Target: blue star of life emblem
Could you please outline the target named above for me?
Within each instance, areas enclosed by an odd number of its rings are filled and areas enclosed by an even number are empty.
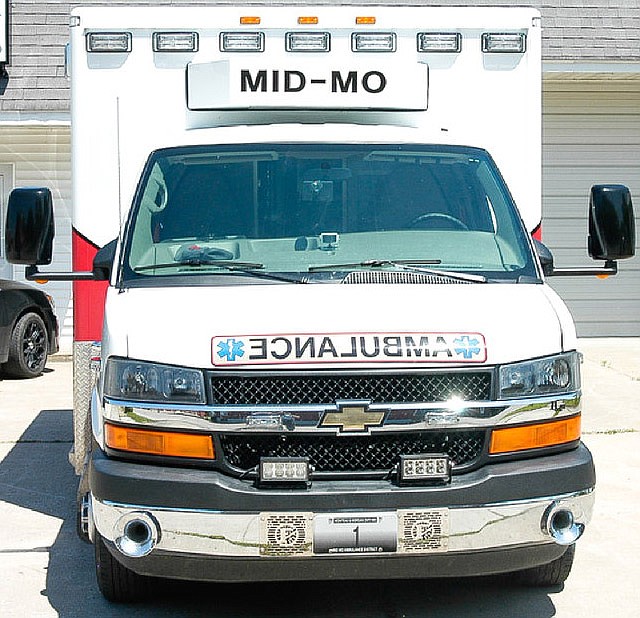
[[[479,355],[481,352],[478,339],[469,337],[467,334],[461,337],[453,340],[454,346],[454,350],[457,355],[462,355],[464,359],[470,359],[475,355]]]
[[[220,358],[226,358],[226,360],[231,362],[235,361],[237,357],[244,357],[244,342],[231,338],[218,343],[218,351],[217,353]]]

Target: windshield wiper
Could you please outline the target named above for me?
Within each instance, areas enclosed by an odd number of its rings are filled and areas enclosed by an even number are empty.
[[[309,283],[308,278],[290,277],[260,270],[264,268],[265,264],[254,262],[245,262],[229,260],[201,259],[188,259],[188,260],[152,265],[145,265],[134,268],[134,272],[142,272],[148,270],[172,268],[173,267],[195,267],[208,266],[219,267],[231,272],[236,272],[253,277],[293,283]]]
[[[167,263],[143,265],[133,268],[134,272],[142,272],[148,270],[174,268],[184,266],[191,266],[195,267],[208,266],[220,267],[231,271],[235,270],[244,271],[264,268],[264,264],[255,262],[243,262],[228,260],[191,258],[189,259]]]
[[[425,267],[419,265],[435,265],[442,262],[439,260],[400,260],[372,259],[354,263],[332,264],[318,265],[309,267],[309,272],[313,272],[323,270],[329,270],[338,268],[378,268],[388,266],[394,267],[400,270],[445,277],[457,280],[481,283],[486,283],[487,279],[484,276]]]

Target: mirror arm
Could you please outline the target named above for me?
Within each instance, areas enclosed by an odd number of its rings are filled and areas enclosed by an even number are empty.
[[[91,271],[61,272],[43,272],[39,271],[37,266],[32,265],[25,268],[25,278],[30,281],[46,282],[49,281],[92,281],[97,280],[95,274]]]
[[[545,273],[548,276],[612,276],[616,275],[618,271],[617,262],[614,260],[607,260],[603,267],[586,267],[564,268],[556,268],[554,267],[552,271]]]

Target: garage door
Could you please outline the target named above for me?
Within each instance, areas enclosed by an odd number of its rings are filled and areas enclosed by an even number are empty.
[[[587,76],[580,79],[545,78],[543,102],[543,242],[552,250],[557,266],[593,265],[586,252],[588,195],[592,184],[607,183],[623,183],[631,189],[636,212],[640,215],[640,76],[633,76],[628,79],[595,79]],[[579,336],[640,336],[640,257],[619,263],[619,275],[603,280],[592,277],[551,278],[550,283],[567,303],[574,316]],[[636,235],[640,240],[640,230],[637,226]]]

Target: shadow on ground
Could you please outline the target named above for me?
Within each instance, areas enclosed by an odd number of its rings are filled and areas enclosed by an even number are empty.
[[[70,410],[42,410],[0,465],[0,499],[59,519],[63,522],[58,535],[49,550],[49,561],[46,589],[37,593],[47,596],[50,606],[63,618],[95,615],[104,618],[112,616],[203,616],[226,618],[269,618],[291,616],[303,618],[441,617],[522,617],[551,618],[556,612],[549,593],[555,591],[518,588],[500,578],[359,582],[352,581],[222,585],[179,582],[162,582],[155,585],[150,599],[138,605],[111,605],[98,592],[94,579],[93,548],[78,539],[75,530],[75,496],[77,480],[67,458],[71,443],[72,414]]]

